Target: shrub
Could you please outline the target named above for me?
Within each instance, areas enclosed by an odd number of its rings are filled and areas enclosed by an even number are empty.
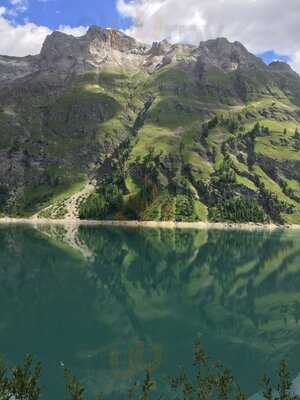
[[[246,199],[237,197],[225,200],[220,200],[215,207],[210,208],[209,213],[209,218],[214,221],[221,222],[221,221],[242,222],[256,222],[254,223],[264,222],[266,218],[264,211],[255,200]]]
[[[178,195],[176,196],[175,215],[175,220],[180,222],[181,221],[189,221],[193,220],[194,214],[193,204],[191,198],[185,195]]]
[[[17,365],[10,369],[8,369],[2,361],[0,367],[0,396],[1,400],[9,400],[13,399],[24,400],[38,400],[41,395],[41,389],[39,385],[39,379],[42,371],[41,364],[35,362],[32,356],[27,356],[22,364]]]
[[[104,219],[116,212],[121,210],[123,204],[122,195],[118,188],[115,184],[112,183],[107,185],[102,194],[97,192],[92,194],[84,201],[80,204],[79,211],[79,215],[80,219],[96,219],[94,220]]]
[[[169,377],[163,381],[155,381],[150,371],[146,369],[143,379],[135,382],[121,398],[131,400],[170,399],[171,392],[177,400],[194,400],[198,399],[209,400],[247,400],[246,396],[242,391],[231,372],[219,362],[215,362],[211,357],[206,354],[198,340],[195,344],[192,366],[192,374],[188,374],[183,367],[177,375]],[[41,373],[41,364],[33,362],[33,358],[29,356],[23,363],[9,370],[3,363],[0,367],[0,399],[9,400],[13,398],[20,400],[38,400],[42,394],[39,385],[39,381]],[[276,386],[266,374],[262,380],[262,398],[266,400],[300,400],[300,397],[293,393],[289,369],[287,361],[281,361],[278,371],[278,381]],[[64,372],[66,393],[69,400],[82,400],[87,399],[85,386],[65,368]],[[103,396],[97,396],[97,400],[102,400]]]
[[[93,193],[83,202],[81,203],[80,208],[79,215],[80,219],[101,219],[106,217],[108,209],[108,205],[104,197],[101,195],[97,193]]]

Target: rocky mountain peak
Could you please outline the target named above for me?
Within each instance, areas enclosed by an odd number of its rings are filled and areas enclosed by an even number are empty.
[[[165,39],[165,40],[158,42],[153,42],[151,49],[149,51],[150,54],[154,56],[161,56],[166,54],[170,49],[172,45],[170,44],[168,40]]]
[[[269,67],[273,72],[290,73],[295,74],[297,75],[295,71],[294,72],[290,65],[284,62],[280,61],[275,61],[270,64],[269,63]]]
[[[230,72],[235,70],[241,67],[258,67],[263,68],[264,66],[263,62],[258,58],[252,54],[239,42],[231,42],[227,39],[222,37],[221,38],[213,39],[206,41],[201,42],[199,46],[200,57],[202,62],[205,64],[209,64],[221,69],[226,72]]]
[[[55,31],[47,37],[42,47],[41,56],[46,58],[58,56],[64,56],[67,54],[71,56],[79,52],[83,52],[93,47],[112,49],[124,52],[131,51],[135,49],[144,49],[147,47],[134,39],[117,30],[100,28],[96,26],[91,26],[85,35],[78,38],[61,32]]]
[[[4,84],[29,75],[36,72],[58,74],[64,77],[75,74],[79,74],[96,69],[101,70],[108,69],[112,71],[126,70],[131,74],[141,70],[151,73],[167,65],[183,62],[187,65],[191,65],[196,61],[196,71],[204,71],[211,68],[216,68],[226,73],[238,70],[248,71],[252,69],[258,69],[267,73],[291,73],[295,74],[287,64],[279,62],[273,63],[268,67],[258,58],[252,54],[239,42],[230,42],[224,37],[201,42],[198,47],[185,44],[173,44],[166,40],[155,42],[150,46],[141,43],[119,30],[91,26],[85,35],[76,37],[57,31],[49,35],[44,42],[40,55],[22,58],[0,57],[0,83]]]
[[[199,47],[202,48],[202,47],[206,47],[212,50],[220,50],[224,51],[225,50],[230,51],[234,43],[230,42],[227,38],[223,37],[219,37],[215,39],[208,39],[210,40],[200,42],[200,43]]]
[[[145,49],[146,46],[136,41],[134,38],[130,37],[122,32],[114,29],[104,29],[97,26],[91,26],[88,31],[86,35],[83,39],[88,42],[93,43],[93,42],[97,45],[101,47],[109,47],[109,48],[124,52],[140,49]]]
[[[54,32],[46,38],[40,56],[42,70],[57,70],[67,73],[81,73],[87,70],[108,66],[112,69],[126,64],[130,67],[133,63],[135,68],[138,64],[138,57],[145,53],[147,47],[120,31],[112,29],[106,29],[95,26],[91,26],[85,35],[79,37],[75,37],[59,32]]]
[[[63,54],[67,51],[68,54],[74,51],[77,45],[77,40],[74,36],[70,35],[57,31],[56,31],[47,36],[43,44],[42,49],[40,54],[42,58],[46,58],[49,59],[61,56]]]

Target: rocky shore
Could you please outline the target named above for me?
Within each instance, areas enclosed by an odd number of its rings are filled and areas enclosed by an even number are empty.
[[[163,222],[155,221],[97,221],[73,219],[54,219],[32,218],[10,218],[6,217],[4,218],[0,218],[0,224],[4,225],[7,224],[20,224],[43,225],[51,224],[58,225],[86,225],[95,226],[99,225],[108,226],[116,226],[134,228],[153,228],[176,229],[228,229],[251,230],[258,230],[265,229],[269,230],[282,229],[287,229],[300,230],[300,225],[293,224],[289,225],[266,224],[252,223],[232,223],[228,222],[224,223],[218,222],[179,222],[167,221]]]

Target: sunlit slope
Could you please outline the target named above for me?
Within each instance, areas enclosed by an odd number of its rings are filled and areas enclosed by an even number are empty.
[[[253,215],[238,215],[237,220],[252,220],[256,221],[271,220],[278,222],[300,223],[298,188],[300,159],[299,145],[300,140],[297,134],[299,123],[298,93],[299,87],[298,79],[291,71],[291,79],[296,79],[295,94],[284,86],[280,89],[280,77],[266,74],[265,82],[253,79],[241,97],[237,87],[240,77],[237,73],[205,72],[199,82],[195,76],[195,72],[190,65],[181,60],[176,64],[162,68],[137,89],[137,96],[148,99],[147,108],[135,137],[128,148],[129,153],[124,164],[125,170],[125,189],[122,210],[116,213],[112,210],[108,210],[108,215],[122,219],[133,218],[165,220],[204,220],[208,218],[215,220],[235,219],[233,214],[225,210],[221,200],[252,199],[263,211],[254,211]],[[188,198],[183,210],[176,211],[176,197],[182,195]],[[226,77],[226,89],[231,94],[224,96],[223,82]],[[100,183],[99,192],[103,190]]]

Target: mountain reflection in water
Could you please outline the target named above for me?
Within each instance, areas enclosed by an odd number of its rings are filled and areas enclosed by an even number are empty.
[[[109,399],[123,399],[129,384],[148,367],[158,376],[175,373],[181,365],[190,367],[194,339],[200,337],[208,353],[232,369],[241,386],[250,394],[256,393],[263,372],[271,373],[283,357],[289,361],[294,378],[300,370],[300,231],[250,231],[133,229],[112,227],[69,227],[49,225],[36,228],[28,226],[0,227],[0,271],[1,287],[0,352],[8,362],[18,362],[26,353],[32,353],[43,362],[45,399],[62,398],[63,382],[62,364],[68,367],[87,387],[90,396],[101,391]]]

